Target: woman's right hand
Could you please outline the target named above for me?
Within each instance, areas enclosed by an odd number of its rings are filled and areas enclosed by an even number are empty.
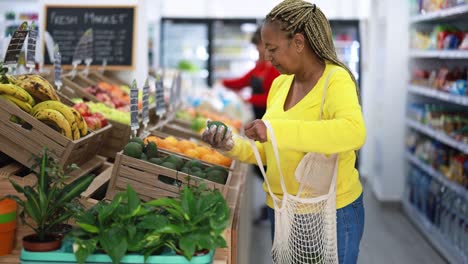
[[[234,146],[234,141],[232,135],[232,131],[229,127],[225,135],[224,134],[225,127],[223,126],[211,125],[211,126],[206,128],[203,133],[202,136],[202,140],[207,143],[211,145],[213,148],[223,151],[231,151]]]

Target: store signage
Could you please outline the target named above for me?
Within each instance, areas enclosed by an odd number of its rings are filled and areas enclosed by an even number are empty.
[[[136,82],[136,80],[133,80],[130,91],[130,110],[131,126],[131,130],[134,131],[134,135],[136,135],[136,130],[138,130],[140,126],[139,127],[138,110],[138,90]]]
[[[149,122],[149,84],[148,79],[146,79],[145,84],[143,88],[142,95],[142,121],[145,127],[146,127]]]
[[[134,54],[135,42],[134,38],[136,30],[135,26],[136,16],[135,6],[60,6],[54,5],[45,7],[46,20],[45,25],[45,29],[51,34],[55,41],[61,48],[62,60],[62,64],[70,68],[73,62],[76,44],[80,41],[80,37],[88,30],[92,28],[91,41],[85,42],[87,45],[83,55],[80,59],[84,60],[88,59],[90,65],[94,68],[98,69],[105,59],[110,70],[128,70],[133,69],[135,57]],[[48,57],[44,56],[46,65],[51,63]]]
[[[158,74],[156,78],[155,89],[156,112],[156,114],[159,116],[165,114],[166,110],[166,104],[164,98],[164,94],[163,79],[161,74]]]
[[[4,61],[4,66],[16,66],[19,59],[19,56],[24,44],[26,37],[28,34],[28,27],[27,22],[23,22],[14,33],[12,37],[8,46]]]
[[[54,82],[56,86],[57,90],[60,90],[62,85],[61,76],[62,73],[61,56],[58,45],[55,45],[54,52],[54,76],[55,80]]]
[[[34,22],[32,22],[29,29],[27,45],[26,60],[26,66],[31,69],[29,70],[31,71],[35,68],[36,50],[37,31]]]
[[[181,91],[182,81],[182,77],[180,72],[177,73],[176,82],[176,95],[177,101],[176,99],[177,104],[180,104],[181,100]]]

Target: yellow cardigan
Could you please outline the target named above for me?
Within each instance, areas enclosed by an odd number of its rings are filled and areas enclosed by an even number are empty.
[[[295,178],[295,170],[304,155],[309,152],[328,154],[339,153],[337,184],[337,209],[347,206],[360,196],[362,189],[358,172],[355,168],[355,151],[365,143],[366,131],[361,109],[358,99],[355,85],[347,71],[331,63],[327,63],[324,73],[315,86],[304,98],[285,112],[283,107],[294,76],[290,75],[282,75],[276,78],[272,85],[268,96],[266,113],[262,119],[270,121],[276,137],[280,155],[280,164],[288,193],[296,194],[299,186]],[[282,192],[278,170],[270,141],[263,143],[256,142],[263,162],[267,165],[267,176],[274,194],[282,199]],[[256,164],[255,156],[247,139],[240,137],[234,137],[235,144],[233,149],[227,153],[231,157],[244,162]],[[319,121],[319,116],[323,89],[329,72],[335,68],[340,68],[331,75],[326,93],[322,121]],[[273,208],[273,203],[264,182],[263,187],[267,194],[267,205]]]

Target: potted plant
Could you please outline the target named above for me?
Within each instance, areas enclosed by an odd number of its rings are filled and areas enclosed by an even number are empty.
[[[29,186],[22,187],[10,180],[11,183],[17,192],[25,196],[25,201],[14,195],[8,195],[7,197],[15,200],[22,209],[20,215],[22,222],[34,230],[34,234],[28,235],[23,238],[23,247],[29,251],[47,251],[54,250],[60,247],[62,236],[50,233],[51,231],[56,230],[58,226],[71,218],[78,207],[77,200],[82,192],[86,190],[93,180],[93,176],[91,175],[81,177],[75,180],[68,185],[52,180],[51,173],[59,164],[49,157],[47,149],[44,149],[42,156],[38,158],[39,173],[37,175],[37,184],[36,188]]]
[[[185,186],[181,191],[180,199],[176,200],[171,198],[163,198],[151,201],[145,204],[162,209],[172,226],[171,230],[165,233],[164,244],[174,251],[190,260],[194,256],[201,254],[205,254],[212,250],[219,248],[227,247],[226,242],[222,235],[223,231],[229,226],[229,209],[225,200],[221,193],[217,190],[208,189],[205,184],[198,184],[194,186]]]
[[[70,236],[74,241],[74,252],[78,263],[85,263],[87,257],[101,248],[111,259],[113,263],[119,263],[127,253],[134,253],[144,255],[146,260],[149,256],[171,251],[179,253],[190,260],[198,250],[206,253],[219,247],[226,247],[226,243],[221,234],[229,223],[229,210],[225,200],[219,191],[211,191],[202,185],[198,187],[184,187],[180,198],[163,198],[142,203],[131,186],[128,186],[126,192],[118,193],[111,202],[101,201],[88,211],[83,211],[76,215],[76,223],[79,228],[71,232]]]

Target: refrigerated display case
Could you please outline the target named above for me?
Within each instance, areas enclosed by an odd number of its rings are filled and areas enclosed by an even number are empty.
[[[190,62],[194,68],[199,80],[209,86],[221,79],[239,77],[254,67],[259,55],[251,41],[252,36],[262,19],[209,19],[187,18],[162,18],[161,29],[161,43],[160,64],[163,68],[167,67],[174,68],[180,66],[180,62]],[[359,83],[361,78],[360,65],[360,43],[359,20],[331,20],[330,23],[337,52],[340,59],[348,65]]]
[[[250,41],[252,35],[257,27],[257,19],[208,19],[186,18],[162,18],[161,29],[161,49],[160,62],[162,67],[177,68],[181,66],[193,67],[192,69],[193,74],[198,75],[199,80],[210,86],[219,79],[236,77],[251,69],[254,65],[258,57],[255,47]]]

